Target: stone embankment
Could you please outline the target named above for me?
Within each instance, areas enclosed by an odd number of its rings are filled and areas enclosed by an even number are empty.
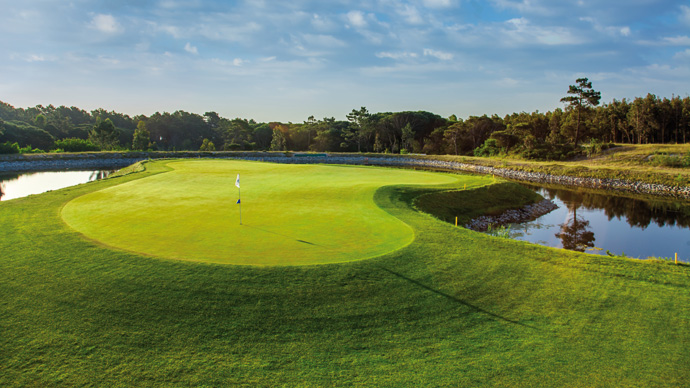
[[[266,161],[281,163],[306,164],[315,163],[415,167],[432,169],[462,171],[483,174],[489,174],[510,179],[529,182],[557,184],[571,186],[682,198],[690,198],[690,186],[672,186],[639,182],[632,182],[616,179],[583,178],[534,172],[520,171],[502,168],[476,165],[454,161],[448,161],[412,156],[403,156],[387,155],[375,156],[335,154],[312,156],[308,154],[299,154],[264,152],[129,152],[118,153],[54,154],[26,155],[13,155],[0,158],[0,172],[5,171],[19,172],[19,171],[94,168],[119,168],[142,160],[166,158],[215,158]]]
[[[554,202],[548,199],[545,199],[537,203],[531,204],[519,209],[510,210],[506,211],[499,215],[486,215],[474,218],[463,227],[470,229],[483,232],[487,230],[491,224],[493,226],[525,222],[534,220],[558,208]]]

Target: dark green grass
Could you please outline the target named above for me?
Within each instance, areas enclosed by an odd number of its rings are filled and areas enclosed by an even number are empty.
[[[415,207],[422,211],[429,213],[444,221],[454,223],[457,216],[459,225],[464,225],[472,219],[484,214],[497,215],[507,210],[517,209],[544,199],[539,194],[518,184],[509,182],[498,183],[468,190],[437,191],[422,195],[414,200]]]
[[[416,241],[406,248],[383,257],[351,263],[302,267],[239,267],[152,259],[108,250],[84,241],[60,222],[59,209],[66,201],[85,193],[136,178],[135,174],[4,203],[0,210],[0,386],[350,386],[572,386],[678,387],[690,385],[690,275],[687,267],[578,254],[488,236],[455,227],[412,209],[411,201],[428,190],[417,187],[390,187],[378,190],[375,199],[382,208],[415,228]],[[476,185],[490,182],[487,178],[467,177]]]

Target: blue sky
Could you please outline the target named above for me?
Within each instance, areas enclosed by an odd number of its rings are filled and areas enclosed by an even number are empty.
[[[602,94],[603,102],[653,93],[663,97],[690,94],[690,3],[686,0],[590,0],[568,1],[530,0],[343,0],[327,1],[305,0],[276,1],[144,0],[97,1],[87,0],[0,0],[0,99],[17,107],[51,104],[73,106],[89,110],[100,107],[134,115],[182,109],[200,114],[213,110],[225,117],[253,118],[259,121],[303,122],[308,116],[344,118],[352,109],[365,106],[372,112],[411,110],[426,110],[448,117],[554,109],[576,78],[586,76]]]

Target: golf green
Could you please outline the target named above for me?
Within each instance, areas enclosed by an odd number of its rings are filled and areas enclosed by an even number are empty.
[[[226,160],[168,161],[169,171],[86,194],[67,203],[62,210],[62,218],[67,224],[87,237],[110,247],[161,258],[243,265],[305,265],[353,261],[374,257],[402,248],[414,240],[414,230],[377,206],[373,201],[374,193],[381,187],[394,184],[435,185],[457,182],[457,178],[448,174],[368,167],[313,165],[292,165]],[[238,201],[239,190],[234,183],[238,173],[241,177],[241,225]]]

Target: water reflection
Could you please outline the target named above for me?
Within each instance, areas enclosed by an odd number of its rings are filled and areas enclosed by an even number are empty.
[[[644,199],[552,186],[546,187],[524,184],[545,197],[555,202],[560,208],[534,221],[512,226],[515,238],[545,245],[601,254],[607,250],[615,254],[625,254],[632,257],[673,257],[676,251],[684,261],[690,261],[690,201],[684,200],[652,199]]]
[[[16,173],[4,173],[0,174],[0,201],[4,201],[8,200],[45,192],[105,178],[113,171],[111,170],[92,170],[90,171],[60,171],[38,172]]]
[[[584,192],[562,188],[549,188],[530,185],[525,185],[549,198],[557,198],[567,205],[569,210],[575,212],[579,208],[591,210],[602,209],[610,221],[614,218],[625,219],[630,226],[644,228],[653,223],[661,227],[678,225],[684,227],[690,227],[690,207],[688,201],[674,201],[662,199],[656,200],[640,199],[628,197],[588,192]]]
[[[594,232],[588,230],[590,222],[577,216],[576,209],[574,209],[572,217],[561,226],[561,231],[554,235],[561,240],[562,247],[566,249],[584,252],[585,249],[594,247],[594,240],[595,242]]]

